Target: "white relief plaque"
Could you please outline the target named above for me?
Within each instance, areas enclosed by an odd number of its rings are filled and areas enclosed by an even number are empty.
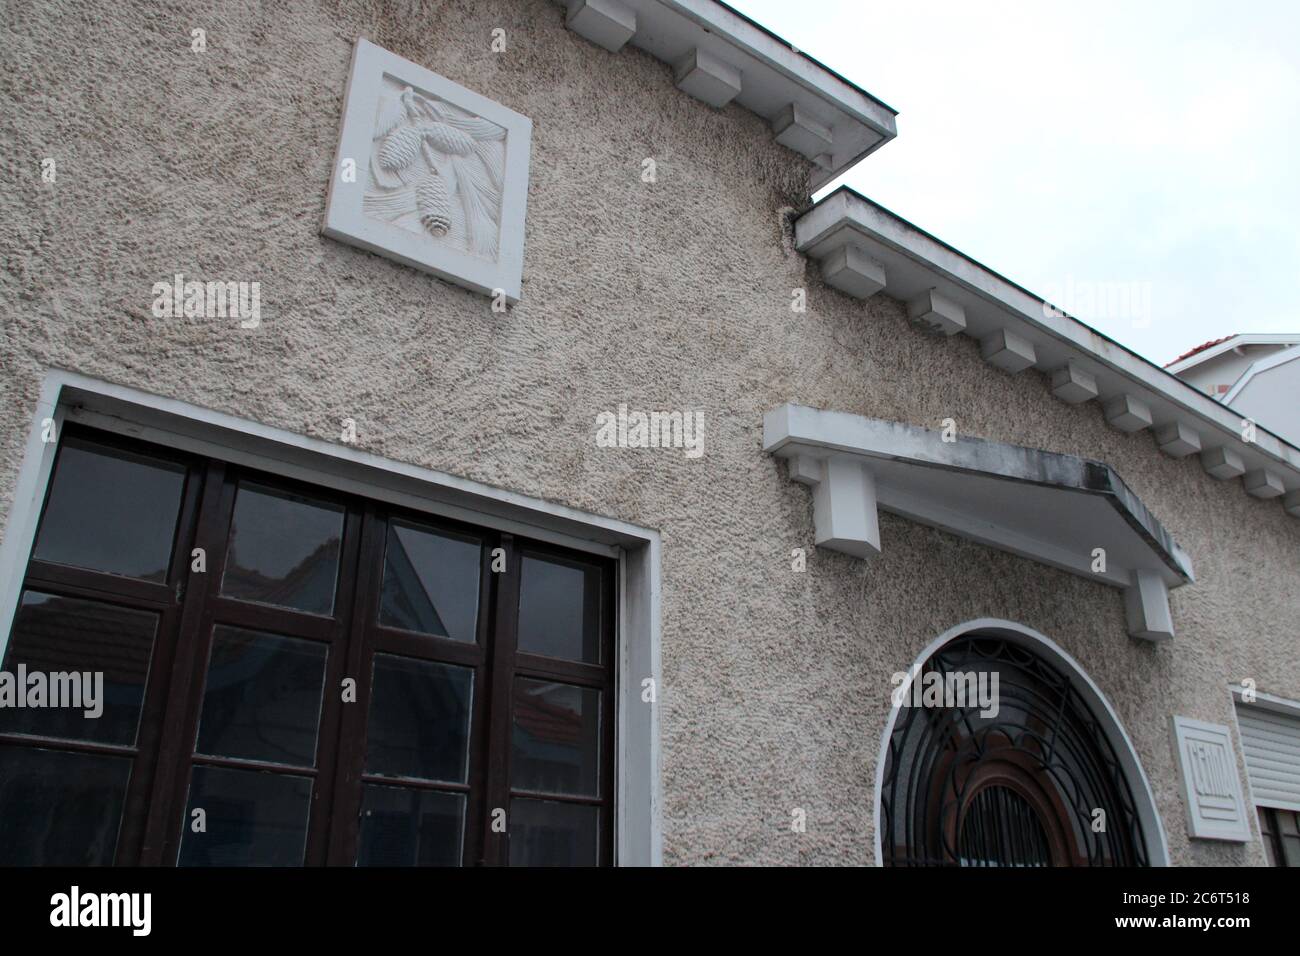
[[[1176,716],[1173,720],[1176,756],[1181,774],[1184,799],[1187,807],[1189,835],[1195,838],[1248,842],[1251,838],[1229,728],[1222,726]]]
[[[520,298],[531,131],[530,119],[361,38],[355,48],[346,92],[340,140],[328,196],[323,234],[400,261],[489,296],[499,289],[512,304]]]

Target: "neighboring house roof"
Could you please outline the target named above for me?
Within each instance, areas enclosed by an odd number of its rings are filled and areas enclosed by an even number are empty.
[[[1253,333],[1249,334],[1235,334],[1205,343],[1185,353],[1164,367],[1172,374],[1180,374],[1194,367],[1212,359],[1232,349],[1244,346],[1271,345],[1287,345],[1300,343],[1300,334]]]
[[[1220,343],[1225,342],[1235,337],[1235,334],[1205,342],[1180,355],[1174,360],[1165,365],[1166,369],[1182,361],[1198,354],[1207,349]]]
[[[1230,405],[1256,376],[1284,364],[1300,359],[1300,345],[1296,345],[1262,358],[1251,365],[1240,377],[1223,398],[1223,402]],[[1300,340],[1300,336],[1296,336],[1296,340]]]
[[[678,88],[718,109],[733,101],[769,121],[776,140],[815,163],[809,189],[815,191],[897,135],[894,109],[735,10],[716,0],[557,0],[567,8],[566,25],[576,33],[614,53],[629,44],[670,65]]]

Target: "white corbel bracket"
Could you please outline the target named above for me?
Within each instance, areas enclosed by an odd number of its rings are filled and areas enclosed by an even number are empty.
[[[1139,570],[1133,573],[1134,583],[1124,590],[1124,601],[1128,633],[1133,637],[1158,642],[1173,638],[1173,628],[1168,587],[1162,578],[1154,572]]]
[[[870,469],[861,460],[842,456],[833,456],[822,459],[798,454],[788,460],[791,480],[808,485],[813,489],[815,544],[866,559],[880,553],[880,546],[875,479]]]
[[[764,449],[787,462],[789,478],[812,488],[815,544],[864,559],[881,553],[878,509],[1122,590],[1129,635],[1145,640],[1164,641],[1174,636],[1168,590],[1194,580],[1189,558],[1109,465],[1046,451],[958,436],[906,424],[789,404],[769,410],[764,419]]]

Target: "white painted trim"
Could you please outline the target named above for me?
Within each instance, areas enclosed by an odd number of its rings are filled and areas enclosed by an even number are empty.
[[[1229,694],[1232,704],[1229,709],[1231,716],[1230,728],[1234,738],[1234,745],[1240,761],[1237,770],[1239,776],[1244,782],[1244,798],[1247,802],[1247,826],[1251,841],[1260,845],[1261,852],[1266,860],[1267,852],[1263,847],[1263,838],[1255,808],[1258,806],[1253,791],[1249,771],[1245,763],[1245,749],[1236,706],[1242,688],[1238,685],[1229,684]],[[1257,697],[1263,696],[1257,692]],[[1300,705],[1296,705],[1299,711]]]
[[[848,244],[881,262],[887,282],[883,293],[906,303],[921,286],[935,289],[964,309],[967,320],[966,334],[981,341],[1002,329],[1016,333],[1034,348],[1036,366],[1048,373],[1073,358],[1095,377],[1102,404],[1124,394],[1149,408],[1153,426],[1178,420],[1199,435],[1205,450],[1223,447],[1243,458],[1248,470],[1267,468],[1277,473],[1287,491],[1300,490],[1300,449],[1259,425],[1253,442],[1242,441],[1240,414],[1181,379],[1104,336],[1040,298],[847,187],[839,187],[798,218],[795,225],[796,249],[821,263]]]
[[[617,776],[616,854],[620,865],[659,865],[662,861],[659,706],[641,703],[641,678],[653,676],[662,702],[661,639],[661,538],[658,531],[451,475],[379,457],[356,448],[290,432],[176,400],[61,370],[50,370],[42,383],[0,548],[0,653],[3,657],[57,444],[41,441],[42,419],[54,417],[59,434],[65,418],[325,486],[584,550],[620,557],[617,630],[619,691],[615,763]]]
[[[1076,660],[1055,642],[1038,631],[1012,621],[990,618],[978,618],[952,627],[929,643],[915,659],[907,670],[908,677],[901,687],[900,697],[905,697],[913,676],[920,673],[922,665],[940,648],[964,634],[976,631],[992,632],[1039,654],[1063,671],[1083,698],[1096,713],[1129,781],[1146,838],[1148,855],[1152,866],[1169,866],[1170,860],[1166,835],[1150,784],[1139,757],[1118,715],[1106,697]],[[891,710],[882,732],[876,764],[872,811],[875,828],[875,864],[883,866],[880,806],[884,768],[890,739],[901,707],[891,704]]]
[[[41,386],[35,411],[30,424],[26,446],[16,483],[14,497],[8,513],[3,537],[0,541],[0,661],[3,660],[12,621],[20,594],[21,583],[33,544],[36,528],[57,449],[57,441],[47,443],[43,440],[44,420],[53,419],[55,426],[55,435],[61,435],[64,411],[59,402],[61,384],[51,376],[47,376]]]
[[[1223,404],[1230,405],[1234,401],[1249,382],[1259,373],[1273,369],[1280,365],[1300,359],[1300,344],[1262,358],[1250,365],[1222,398]]]
[[[897,135],[895,110],[749,19],[717,0],[601,0],[554,0],[580,15],[567,17],[568,27],[608,50],[633,47],[669,65],[676,82],[679,64],[694,51],[708,55],[735,86],[735,93],[720,88],[716,98],[740,106],[770,122],[793,106],[807,120],[815,123],[829,143],[811,155],[810,192],[818,190]]]
[[[1248,703],[1243,700],[1244,688],[1239,684],[1229,684],[1229,690],[1235,702],[1241,702],[1244,706],[1258,707],[1266,710],[1270,710],[1283,715],[1300,719],[1300,701],[1298,701],[1259,691],[1255,692],[1255,700]]]
[[[1229,351],[1243,346],[1300,343],[1300,334],[1280,334],[1256,333],[1254,334],[1239,334],[1230,336],[1215,345],[1193,355],[1165,366],[1165,370],[1176,375]]]

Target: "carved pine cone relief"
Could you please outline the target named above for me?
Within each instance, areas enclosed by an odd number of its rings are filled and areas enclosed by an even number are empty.
[[[436,237],[443,237],[451,228],[451,207],[449,193],[444,179],[435,173],[421,180],[416,187],[416,198],[421,220],[427,230]]]
[[[392,171],[403,169],[410,165],[418,154],[423,137],[420,131],[411,127],[402,127],[391,133],[386,139],[379,153],[379,163],[385,169]]]
[[[443,153],[458,156],[468,155],[473,147],[473,142],[470,137],[463,132],[447,124],[434,122],[423,127],[424,132],[433,147]]]

